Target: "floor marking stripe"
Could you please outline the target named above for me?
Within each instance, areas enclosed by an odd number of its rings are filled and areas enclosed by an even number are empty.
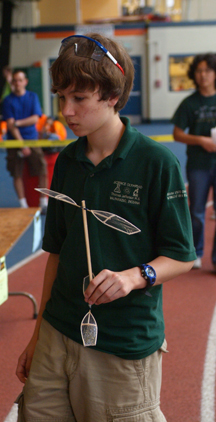
[[[7,416],[6,415],[6,420],[5,418],[4,422],[15,422],[17,421],[18,413],[18,405],[16,404],[14,404],[11,409]]]
[[[201,422],[215,422],[215,384],[216,362],[216,306],[215,306],[211,323],[209,333],[206,352],[203,377],[201,391]]]
[[[28,263],[39,256],[43,253],[45,253],[45,251],[41,249],[36,252],[37,253],[32,254],[28,257],[22,260],[13,266],[8,269],[8,272],[7,270],[8,275],[12,273],[23,266],[24,265]]]

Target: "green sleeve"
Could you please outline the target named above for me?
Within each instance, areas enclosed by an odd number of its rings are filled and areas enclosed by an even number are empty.
[[[49,253],[53,253],[60,254],[61,249],[64,241],[66,237],[66,227],[64,213],[64,202],[60,201],[53,198],[49,198],[47,213],[46,217],[45,230],[43,239],[42,248]],[[56,166],[55,168],[54,174],[51,186],[51,190],[58,191],[58,186],[56,180]]]
[[[189,209],[186,189],[182,178],[180,166],[178,162],[174,163],[164,169],[158,171],[156,182],[153,188],[154,195],[151,196],[150,203],[150,213],[152,220],[152,224],[155,224],[155,230],[156,236],[155,241],[157,256],[166,256],[181,261],[190,261],[196,259],[195,249],[193,244],[193,240],[191,220]]]
[[[187,98],[184,100],[183,100],[175,112],[171,120],[172,123],[183,130],[190,127],[191,125],[191,118],[190,120],[191,114],[190,108]]]

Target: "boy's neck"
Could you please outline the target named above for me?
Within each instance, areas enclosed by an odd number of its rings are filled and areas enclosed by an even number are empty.
[[[95,134],[87,136],[87,141],[86,156],[92,161],[95,166],[99,164],[102,160],[113,153],[117,147],[124,132],[125,126],[120,119],[117,113],[111,123],[109,120],[107,127],[103,127],[102,131]]]
[[[23,96],[26,92],[26,89],[22,89],[20,90],[16,90],[18,91],[14,90],[14,94],[19,97],[19,96]]]
[[[204,88],[200,88],[198,89],[200,94],[207,97],[210,96],[212,96],[216,94],[216,90],[214,86],[210,87]]]

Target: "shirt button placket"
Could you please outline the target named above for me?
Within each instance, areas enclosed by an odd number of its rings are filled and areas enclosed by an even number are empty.
[[[94,183],[92,179],[93,179],[93,178],[95,175],[95,173],[90,173],[86,179],[85,183],[84,192],[86,198],[88,198],[92,197],[93,194],[94,196],[94,186],[93,188]],[[92,182],[90,181],[92,180]],[[93,184],[91,183],[93,182]]]

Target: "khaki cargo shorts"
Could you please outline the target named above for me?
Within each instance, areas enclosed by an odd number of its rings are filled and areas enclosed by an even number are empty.
[[[47,321],[43,320],[37,345],[31,367],[31,371],[19,401],[20,408],[18,422],[42,422],[46,421],[65,422],[167,422],[160,408],[160,401],[162,352],[166,352],[166,340],[162,345],[161,349],[144,359],[138,360],[125,360],[112,355],[96,351],[76,343],[66,337],[52,327]]]

